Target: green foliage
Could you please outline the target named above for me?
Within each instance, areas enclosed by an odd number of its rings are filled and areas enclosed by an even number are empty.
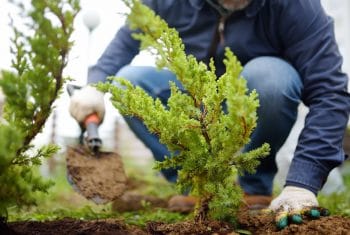
[[[149,221],[160,221],[166,223],[173,223],[186,220],[188,217],[188,215],[180,214],[181,213],[169,212],[168,210],[162,209],[158,209],[154,210],[149,210],[133,212],[129,212],[123,213],[121,214],[124,219],[124,221],[128,224],[144,227]]]
[[[189,216],[182,214],[168,211],[164,209],[145,210],[121,213],[113,212],[107,209],[99,210],[94,209],[89,205],[87,205],[78,209],[54,209],[50,211],[41,212],[25,214],[18,214],[16,218],[12,218],[11,222],[12,221],[22,221],[26,220],[35,221],[51,221],[66,218],[70,218],[82,220],[92,220],[105,219],[116,218],[125,221],[126,224],[139,226],[144,228],[148,221],[161,221],[165,223],[172,223],[185,220]]]
[[[345,173],[343,179],[345,188],[344,191],[334,193],[330,195],[325,195],[319,194],[318,199],[319,202],[322,207],[329,209],[332,215],[338,215],[345,216],[350,218],[350,170],[349,172],[350,166],[350,162],[345,162],[343,166],[343,169]],[[347,172],[349,173],[347,175],[346,172]]]
[[[344,192],[336,193],[331,194],[333,195],[321,195],[317,198],[321,206],[328,209],[331,213],[333,215],[340,215],[346,217],[350,217],[350,206],[349,201],[350,203],[350,198],[349,194],[350,188],[348,188],[348,190]]]
[[[89,220],[111,218],[116,218],[124,220],[128,224],[130,224],[144,227],[148,221],[162,221],[168,223],[178,222],[188,218],[188,216],[182,214],[170,212],[164,209],[156,209],[147,204],[139,211],[127,212],[119,213],[111,209],[111,204],[97,205],[89,200],[74,192],[71,186],[67,181],[66,176],[66,168],[65,163],[61,162],[51,176],[55,181],[55,185],[49,188],[48,195],[41,194],[36,198],[38,205],[29,209],[25,208],[18,211],[11,208],[10,207],[8,221],[23,221],[27,220],[36,221],[40,221],[55,220],[65,218],[73,218],[82,220]],[[135,161],[128,161],[128,158],[123,158],[128,177],[132,182],[134,192],[141,195],[153,195],[165,199],[175,194],[175,190],[170,186],[172,185],[157,174],[150,168],[135,163]],[[151,166],[153,162],[148,162],[149,166]]]
[[[35,203],[36,192],[45,192],[52,183],[42,180],[40,176],[34,173],[33,166],[41,164],[41,160],[50,156],[57,152],[58,148],[52,145],[44,146],[36,151],[30,143],[41,130],[50,114],[53,103],[59,95],[64,82],[67,78],[63,78],[63,70],[67,63],[68,52],[72,45],[70,38],[73,31],[73,20],[79,9],[79,0],[54,0],[50,1],[42,0],[32,0],[31,5],[28,9],[22,4],[16,4],[22,13],[21,17],[25,19],[24,23],[27,28],[28,34],[24,33],[12,25],[14,29],[14,34],[11,51],[14,56],[11,71],[3,71],[0,85],[6,97],[3,120],[0,126],[0,133],[1,137],[0,144],[0,216],[6,215],[7,208],[11,206],[18,206],[31,205]]]
[[[191,189],[192,194],[198,196],[201,200],[196,212],[196,219],[205,219],[208,215],[217,219],[230,219],[235,213],[240,203],[241,191],[239,187],[234,184],[234,176],[245,171],[252,172],[259,163],[259,158],[267,155],[269,151],[269,145],[265,144],[259,148],[247,153],[241,154],[242,147],[249,142],[251,134],[256,125],[257,116],[255,111],[259,105],[257,92],[252,91],[249,95],[245,79],[240,75],[242,67],[237,59],[230,50],[226,48],[224,63],[226,67],[226,73],[217,78],[213,60],[208,66],[202,62],[198,62],[194,56],[185,54],[183,44],[176,30],[168,27],[166,22],[137,0],[123,0],[132,11],[128,16],[128,23],[132,29],[139,29],[142,33],[134,33],[134,37],[141,41],[141,49],[155,49],[157,57],[156,63],[159,68],[167,68],[175,74],[187,92],[182,92],[171,82],[171,94],[167,106],[163,105],[159,99],[155,100],[139,87],[135,87],[127,80],[120,78],[115,79],[121,85],[117,86],[110,84],[98,84],[99,89],[112,94],[111,102],[123,114],[137,117],[143,121],[149,130],[159,136],[161,143],[166,144],[173,156],[167,156],[165,161],[156,163],[158,168],[180,167],[177,184],[182,192]]]

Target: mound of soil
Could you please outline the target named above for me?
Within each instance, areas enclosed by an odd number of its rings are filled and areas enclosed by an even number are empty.
[[[294,234],[305,235],[303,234],[313,235],[317,235],[322,234],[326,235],[330,234],[335,235],[350,235],[350,218],[346,218],[339,216],[332,216],[322,217],[316,220],[313,220],[304,216],[303,219],[303,223],[298,225],[292,224],[282,230],[278,231],[275,225],[274,216],[273,214],[249,213],[247,211],[239,212],[238,221],[239,219],[240,228],[251,231],[254,234],[285,235]]]
[[[124,193],[126,186],[127,177],[126,176],[121,158],[118,154],[110,152],[102,152],[97,156],[93,156],[89,150],[83,146],[76,147],[71,147],[67,149],[67,159],[66,157],[68,181],[72,184],[73,188],[85,197],[85,198],[93,200],[96,204],[106,203],[114,200]]]
[[[140,235],[150,234],[155,235],[188,235],[192,234],[201,235],[231,235],[238,234],[230,224],[215,221],[211,221],[200,223],[196,223],[189,221],[181,222],[173,224],[167,224],[160,222],[149,222],[146,229],[125,225],[121,220],[109,219],[103,220],[87,221],[68,219],[43,222],[16,222],[0,225],[1,230],[0,234],[27,235],[52,235],[56,234],[75,235],[79,234],[90,235],[108,235],[110,234],[117,235],[121,234]],[[239,223],[242,231],[249,231],[253,234],[262,235],[266,234],[273,235],[280,235],[297,234],[302,235],[309,234],[314,235],[319,234],[346,235],[350,234],[350,218],[345,218],[338,216],[334,216],[324,217],[317,220],[306,220],[302,225],[291,225],[280,231],[277,230],[274,223],[274,219],[272,215],[253,215],[246,213],[241,213],[239,219]]]

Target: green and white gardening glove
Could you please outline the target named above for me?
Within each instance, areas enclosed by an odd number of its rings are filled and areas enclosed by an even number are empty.
[[[279,196],[272,201],[269,207],[270,210],[276,213],[275,221],[278,229],[282,229],[288,226],[288,224],[294,223],[295,224],[301,224],[304,216],[312,219],[316,219],[321,216],[325,216],[329,215],[329,210],[319,207],[317,199],[314,193],[306,189],[298,187],[292,186],[286,186],[282,191]]]

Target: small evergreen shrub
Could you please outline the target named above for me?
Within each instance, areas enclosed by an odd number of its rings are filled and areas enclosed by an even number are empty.
[[[185,55],[184,46],[177,31],[168,27],[167,23],[158,16],[150,9],[142,4],[137,0],[123,0],[131,10],[127,17],[128,22],[131,28],[140,30],[132,35],[141,42],[141,49],[151,49],[156,51],[158,68],[166,68],[173,72],[181,82],[187,93],[182,92],[171,82],[171,95],[165,108],[159,99],[154,100],[142,88],[133,86],[129,81],[122,78],[115,79],[121,86],[116,86],[110,83],[99,83],[98,88],[103,91],[112,93],[112,104],[124,115],[134,116],[142,120],[150,131],[158,135],[161,143],[165,144],[172,153],[165,161],[156,163],[156,169],[167,168],[179,168],[177,185],[182,192],[190,189],[192,194],[198,196],[199,200],[195,215],[195,220],[200,221],[209,218],[224,220],[233,218],[241,200],[242,194],[240,187],[234,184],[236,173],[253,172],[258,164],[260,158],[267,155],[269,151],[269,145],[265,144],[259,148],[245,153],[241,152],[242,147],[248,143],[252,132],[256,125],[257,118],[256,111],[259,105],[257,92],[253,90],[249,95],[245,79],[241,76],[242,66],[230,50],[226,49],[224,62],[227,72],[217,79],[213,59],[208,66],[202,62],[198,62],[192,55]],[[226,111],[223,110],[223,102],[227,105]]]
[[[52,105],[59,95],[62,87],[67,78],[63,77],[63,70],[67,63],[68,53],[72,45],[70,38],[73,31],[73,20],[79,9],[79,0],[32,0],[30,6],[19,3],[17,5],[22,12],[20,16],[23,19],[27,34],[13,25],[14,33],[11,51],[14,57],[12,61],[12,69],[8,71],[2,71],[0,85],[6,99],[4,107],[3,120],[0,125],[0,217],[6,217],[8,208],[14,206],[18,207],[31,205],[35,204],[36,192],[46,192],[52,182],[44,180],[32,168],[41,164],[42,159],[53,155],[59,149],[53,145],[46,145],[36,151],[30,143],[42,129],[52,109]]]

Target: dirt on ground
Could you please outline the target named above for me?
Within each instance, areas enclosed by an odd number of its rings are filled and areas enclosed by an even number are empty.
[[[122,221],[113,219],[107,219],[92,221],[87,221],[70,219],[66,219],[43,222],[28,221],[26,222],[18,222],[10,223],[7,229],[7,231],[1,230],[7,232],[7,233],[0,232],[1,235],[9,234],[10,235],[79,235],[129,235],[144,235],[148,233],[140,229],[135,227],[127,226]]]
[[[239,227],[238,229],[227,223],[215,221],[211,221],[200,223],[196,223],[187,221],[174,224],[167,224],[160,222],[150,222],[147,226],[147,233],[154,235],[176,235],[180,234],[185,235],[199,234],[212,235],[226,235],[243,234],[266,235],[289,235],[293,234],[304,235],[350,235],[350,218],[345,218],[338,216],[333,216],[323,217],[316,220],[311,220],[305,217],[303,223],[299,225],[290,225],[281,231],[276,228],[273,215],[250,213],[245,211],[239,213],[238,223]]]
[[[328,216],[322,217],[318,219],[311,219],[306,216],[303,216],[303,223],[298,225],[296,224],[292,224],[282,230],[277,230],[274,219],[274,214],[259,213],[255,212],[256,213],[249,212],[247,210],[239,212],[238,221],[241,229],[248,230],[254,234],[285,235],[293,234],[306,235],[350,235],[350,218],[347,218],[339,216]]]
[[[311,220],[305,217],[303,223],[299,225],[291,225],[284,229],[279,231],[276,229],[273,215],[257,213],[249,213],[246,211],[239,212],[239,228],[235,229],[231,224],[215,221],[208,221],[200,223],[195,223],[192,221],[187,221],[170,224],[154,221],[147,222],[146,228],[142,228],[126,225],[122,220],[112,219],[105,219],[88,221],[84,220],[65,219],[43,222],[28,221],[7,223],[0,222],[0,234],[19,235],[54,235],[58,234],[73,235],[96,235],[106,235],[113,234],[117,235],[121,234],[126,235],[144,235],[148,234],[155,235],[232,235],[236,234],[277,235],[283,235],[296,234],[303,235],[307,234],[316,235],[350,235],[350,218],[346,218],[338,216],[328,216],[315,220]]]
[[[90,199],[99,204],[102,203],[106,203],[112,201],[124,193],[126,186],[127,177],[126,176],[121,158],[118,154],[110,152],[102,152],[95,156],[87,149],[82,146],[77,147],[72,147],[68,148],[66,161],[68,178],[74,189],[88,199]]]

